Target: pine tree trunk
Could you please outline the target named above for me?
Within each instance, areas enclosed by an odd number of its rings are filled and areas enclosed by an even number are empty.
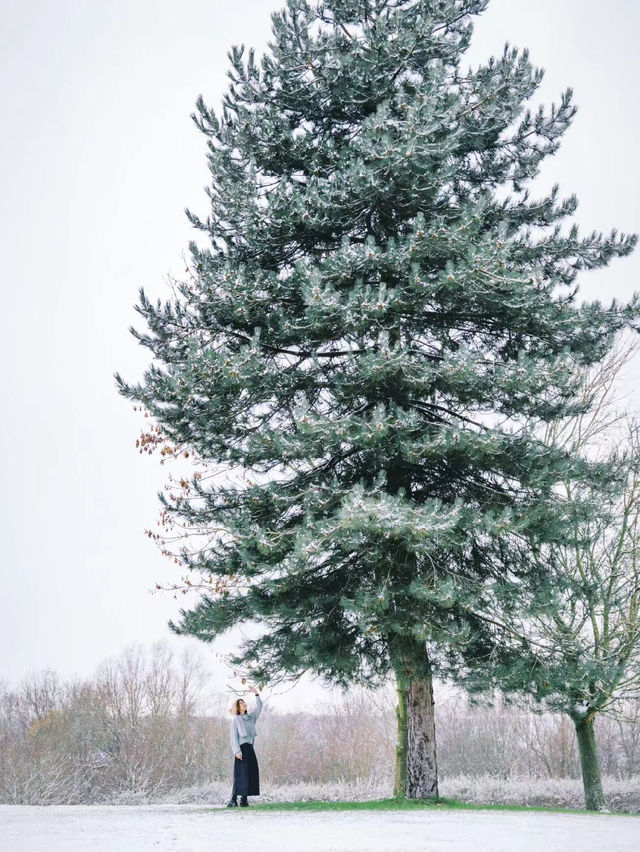
[[[594,721],[595,715],[587,717],[573,718],[576,730],[580,756],[586,809],[594,811],[602,810],[606,805],[603,791],[595,736]]]
[[[408,750],[407,727],[407,694],[406,685],[402,679],[397,676],[397,703],[396,708],[397,730],[396,755],[394,789],[394,796],[405,796],[407,791],[407,758]]]
[[[430,673],[408,681],[406,692],[407,738],[407,766],[406,797],[412,799],[422,799],[438,797],[438,787],[435,730],[435,720],[432,677]]]
[[[395,795],[403,795],[410,799],[428,799],[438,797],[438,789],[433,688],[431,665],[425,642],[405,635],[399,642],[397,637],[389,637],[388,645],[396,677],[398,704],[396,711],[398,738],[396,748],[396,767],[394,790]]]

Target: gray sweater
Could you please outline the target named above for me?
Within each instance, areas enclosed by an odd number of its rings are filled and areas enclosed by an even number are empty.
[[[254,711],[250,713],[238,714],[233,717],[230,728],[231,745],[234,756],[241,752],[240,745],[243,743],[253,743],[256,736],[256,722],[260,715],[262,708],[262,701],[259,695],[255,695],[256,705]]]

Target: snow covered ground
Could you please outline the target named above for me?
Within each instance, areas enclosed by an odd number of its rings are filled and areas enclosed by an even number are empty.
[[[207,809],[200,805],[99,806],[0,806],[0,851],[5,852],[143,852],[214,852],[239,848],[273,852],[391,852],[397,850],[417,852],[580,852],[586,849],[601,849],[611,852],[636,852],[640,847],[640,817],[631,816],[480,811],[366,812],[288,812],[274,813],[235,809]]]

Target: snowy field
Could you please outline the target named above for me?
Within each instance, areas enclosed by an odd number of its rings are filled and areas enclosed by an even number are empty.
[[[586,849],[599,849],[608,852],[637,852],[640,847],[640,817],[632,816],[476,811],[274,813],[204,808],[200,805],[103,806],[0,806],[0,850],[8,852],[138,852],[209,852],[236,849],[287,852],[389,852],[402,849],[423,852],[580,852]]]

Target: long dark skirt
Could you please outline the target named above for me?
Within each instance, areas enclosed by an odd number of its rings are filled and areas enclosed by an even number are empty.
[[[232,796],[253,796],[260,795],[259,784],[259,771],[257,758],[252,744],[243,742],[240,746],[242,754],[242,760],[234,757],[233,785]]]

